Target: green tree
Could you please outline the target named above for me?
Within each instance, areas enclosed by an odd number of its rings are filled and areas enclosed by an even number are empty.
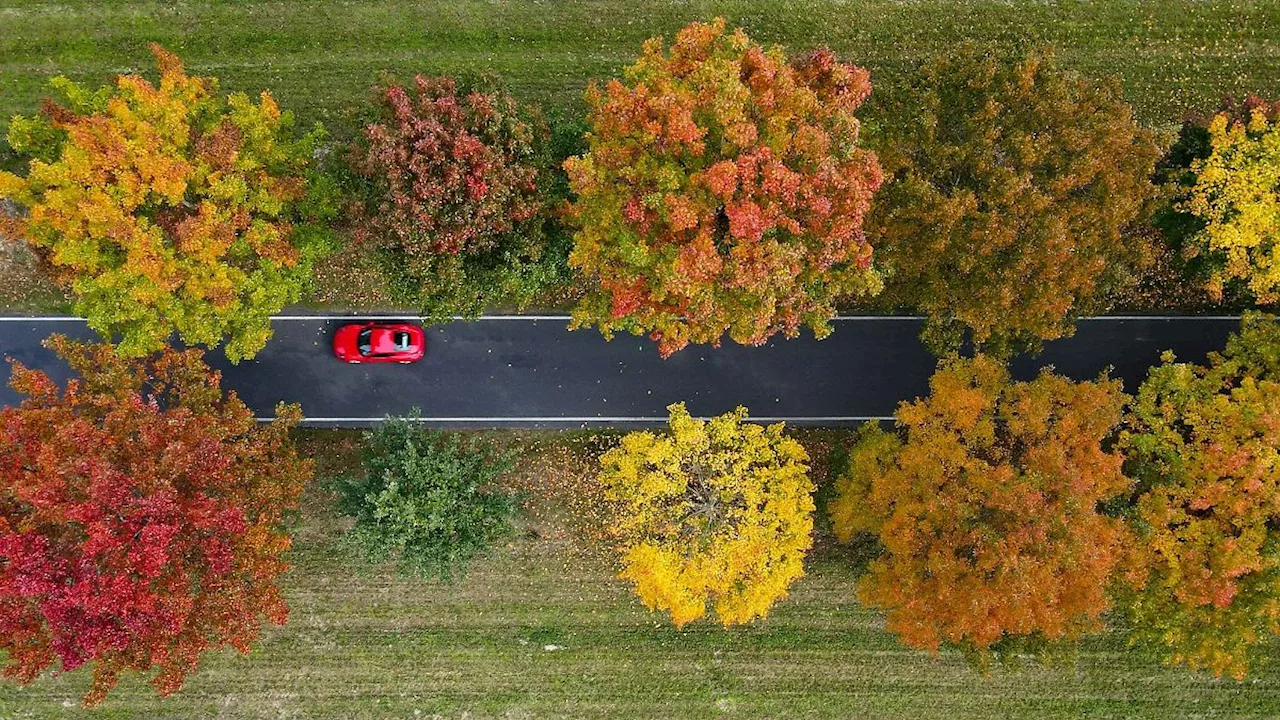
[[[450,434],[426,431],[414,417],[389,419],[377,429],[365,433],[362,475],[342,478],[335,483],[340,511],[356,520],[345,541],[360,561],[395,561],[401,572],[448,581],[462,576],[471,560],[512,532],[511,521],[519,507],[517,498],[496,488],[496,480],[511,467],[511,459],[478,440]]]
[[[242,92],[220,97],[214,78],[187,76],[177,56],[152,45],[161,75],[157,86],[137,75],[118,76],[113,87],[91,92],[60,76],[53,82],[65,104],[48,101],[37,119],[14,118],[7,138],[14,149],[31,156],[26,177],[0,172],[0,195],[26,207],[27,213],[6,222],[5,233],[26,239],[76,296],[75,310],[107,339],[119,334],[118,352],[131,358],[160,350],[175,330],[186,343],[213,345],[226,336],[225,354],[234,361],[255,355],[271,335],[269,316],[302,296],[314,260],[328,250],[332,239],[323,222],[331,216],[331,185],[312,168],[312,157],[323,134],[321,128],[296,138],[289,113],[282,113],[267,92],[255,102]]]
[[[886,293],[897,301],[914,306],[929,317],[923,339],[939,354],[958,349],[966,331],[982,351],[1003,357],[1017,348],[1072,334],[1072,316],[1107,309],[1111,296],[1147,262],[1150,248],[1128,230],[1145,217],[1157,193],[1150,179],[1159,153],[1151,133],[1140,128],[1114,82],[1099,86],[1059,70],[1046,50],[1010,51],[967,43],[927,63],[876,113],[881,123],[878,148],[886,179],[867,222],[868,236],[876,250],[877,265],[886,275]]]

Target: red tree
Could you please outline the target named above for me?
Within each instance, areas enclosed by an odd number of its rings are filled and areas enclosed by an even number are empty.
[[[392,290],[407,302],[419,302],[425,314],[442,317],[458,313],[479,313],[492,304],[508,300],[520,306],[530,301],[544,275],[536,269],[545,248],[542,195],[538,188],[538,169],[547,144],[546,125],[502,90],[461,89],[451,77],[416,77],[408,88],[394,83],[379,91],[377,120],[368,125],[350,149],[349,164],[362,183],[362,201],[354,209],[355,238],[376,249]]]
[[[276,422],[259,426],[252,413],[234,394],[222,395],[218,374],[209,370],[198,351],[167,351],[151,360],[121,360],[108,345],[81,344],[56,335],[46,342],[81,376],[60,389],[47,375],[13,362],[12,388],[28,396],[19,406],[0,410],[0,645],[7,653],[6,675],[26,684],[57,662],[66,671],[91,663],[94,677],[85,705],[101,703],[122,671],[156,669],[152,683],[162,696],[177,691],[206,649],[230,646],[247,653],[265,618],[280,625],[288,611],[275,581],[286,566],[281,556],[291,542],[282,528],[282,514],[295,505],[312,463],[299,458],[286,433],[301,417],[298,406],[278,406]]]

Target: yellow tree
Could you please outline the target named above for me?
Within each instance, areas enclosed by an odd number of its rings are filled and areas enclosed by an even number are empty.
[[[601,482],[618,512],[612,530],[620,542],[624,579],[630,580],[648,608],[669,612],[677,628],[706,615],[710,603],[725,627],[763,617],[803,572],[802,560],[811,543],[814,486],[808,477],[807,455],[799,442],[784,436],[782,423],[765,427],[746,423],[746,408],[705,421],[693,419],[681,403],[669,406],[669,435],[632,432],[601,458]]]
[[[329,187],[310,166],[320,130],[295,138],[289,113],[282,113],[268,92],[255,101],[242,93],[220,97],[215,79],[187,75],[177,56],[152,45],[161,76],[158,85],[134,74],[117,77],[115,86],[92,93],[62,77],[53,81],[65,104],[47,101],[40,117],[14,119],[7,137],[13,148],[30,156],[26,177],[0,172],[0,195],[27,207],[28,213],[5,223],[4,231],[27,240],[76,294],[76,310],[104,337],[120,336],[118,352],[134,358],[162,349],[175,330],[187,344],[214,344],[226,336],[226,353],[233,361],[254,355],[270,337],[269,315],[300,299],[314,259],[327,250],[329,233],[321,221],[333,213],[320,190]]]
[[[981,356],[944,365],[930,380],[930,397],[901,405],[896,414],[902,437],[868,424],[851,452],[849,472],[837,482],[836,497],[828,508],[838,538],[847,542],[857,531],[874,533],[884,549],[860,582],[860,598],[888,611],[888,628],[909,645],[935,651],[944,643],[966,650],[983,663],[992,651],[1066,642],[1100,627],[1100,616],[1109,608],[1108,582],[1119,564],[1127,535],[1122,521],[1098,513],[1099,502],[1124,492],[1130,484],[1121,472],[1122,456],[1102,449],[1102,440],[1119,424],[1124,400],[1118,381],[1076,382],[1047,372],[1030,382],[1013,382],[1003,364]]]
[[[1220,300],[1226,283],[1243,282],[1260,303],[1273,303],[1280,299],[1280,112],[1275,105],[1253,103],[1241,115],[1226,111],[1217,114],[1208,124],[1209,155],[1192,163],[1195,182],[1177,209],[1196,216],[1205,226],[1191,238],[1187,252],[1207,254],[1215,266],[1209,278],[1208,290]]]

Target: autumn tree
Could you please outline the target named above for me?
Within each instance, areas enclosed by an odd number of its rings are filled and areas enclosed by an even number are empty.
[[[1100,616],[1109,608],[1108,585],[1119,565],[1127,538],[1124,524],[1097,511],[1098,503],[1124,492],[1130,483],[1121,472],[1122,455],[1102,448],[1103,439],[1119,424],[1124,400],[1118,381],[1075,382],[1047,371],[1031,382],[1013,382],[1002,364],[982,356],[945,363],[931,378],[929,397],[900,405],[895,415],[900,433],[889,433],[872,424],[862,427],[828,509],[837,538],[847,542],[857,533],[873,533],[883,548],[859,583],[859,598],[888,612],[888,628],[910,646],[936,651],[944,644],[961,648],[981,662],[1010,647],[1045,648],[1066,643],[1101,627]]]
[[[938,354],[955,350],[966,335],[987,354],[1005,355],[1016,349],[1072,334],[1072,316],[1106,309],[1112,295],[1131,281],[1149,257],[1149,248],[1129,230],[1145,218],[1157,193],[1150,180],[1158,154],[1152,134],[1140,128],[1114,82],[1098,85],[1059,70],[1046,50],[1015,53],[969,43],[922,66],[892,99],[878,107],[881,133],[878,148],[887,179],[867,223],[868,236],[876,248],[877,265],[886,275],[886,293],[896,301],[916,307],[929,318],[923,339]]]
[[[213,78],[187,76],[177,56],[152,45],[161,75],[158,86],[137,75],[118,76],[113,87],[91,92],[65,78],[54,79],[64,104],[48,100],[38,118],[15,118],[7,136],[13,149],[31,156],[26,177],[0,172],[0,195],[25,206],[26,214],[8,221],[5,233],[26,239],[76,296],[75,308],[104,338],[120,335],[119,352],[131,358],[161,349],[175,330],[187,344],[215,344],[226,336],[225,354],[234,361],[254,355],[270,337],[269,315],[300,299],[314,260],[329,247],[329,235],[322,222],[332,213],[325,200],[328,186],[310,165],[322,129],[297,137],[290,118],[265,91],[256,102],[241,92],[222,97]]]
[[[546,255],[544,197],[539,188],[539,167],[546,163],[548,140],[545,122],[518,107],[512,96],[498,89],[461,89],[452,78],[417,76],[409,87],[394,83],[378,90],[378,117],[366,126],[349,151],[349,163],[358,181],[359,202],[352,218],[356,239],[374,249],[395,297],[422,306],[426,315],[477,314],[495,302],[529,303],[536,292],[557,277],[555,259]]]
[[[1197,258],[1205,270],[1204,282],[1211,297],[1220,301],[1229,286],[1237,285],[1261,304],[1280,303],[1280,103],[1267,103],[1253,96],[1239,105],[1228,103],[1202,127],[1192,121],[1185,126],[1178,147],[1184,149],[1189,179],[1174,208],[1190,221],[1173,228],[1183,254],[1195,267]],[[1176,234],[1179,229],[1191,230],[1185,239]]]
[[[620,576],[634,584],[637,593],[649,609],[669,612],[677,628],[704,616],[712,604],[718,620],[727,627],[762,617],[803,572],[802,561],[811,543],[814,486],[808,477],[808,457],[800,444],[784,435],[782,423],[764,427],[746,423],[746,408],[705,421],[691,418],[682,403],[669,406],[669,435],[637,431],[624,436],[620,446],[602,455],[600,481],[618,513],[611,531],[618,540],[624,569]]]
[[[146,360],[121,360],[108,345],[82,344],[54,335],[45,344],[65,359],[78,376],[61,389],[46,375],[14,361],[10,386],[28,397],[17,406],[0,409],[0,646],[6,655],[5,675],[26,684],[55,664],[65,671],[91,664],[94,678],[84,703],[98,704],[126,671],[156,671],[152,683],[161,696],[176,692],[207,650],[229,646],[247,654],[265,620],[283,624],[288,611],[276,581],[286,567],[283,557],[291,542],[281,523],[312,472],[311,462],[298,458],[287,431],[302,418],[298,406],[278,406],[276,422],[261,425],[234,394],[225,395],[198,351],[168,351]]]
[[[1280,532],[1280,332],[1273,318],[1248,315],[1222,354],[1211,354],[1206,366],[1179,363],[1167,352],[1162,364],[1150,370],[1131,407],[1120,445],[1127,457],[1126,469],[1138,483],[1130,519],[1138,532],[1146,576],[1120,603],[1129,616],[1135,642],[1162,652],[1169,662],[1242,678],[1280,628]]]
[[[879,278],[871,269],[871,248],[862,235],[862,221],[882,177],[874,154],[858,146],[859,122],[854,113],[871,92],[868,72],[820,49],[787,60],[779,46],[767,49],[751,41],[741,29],[727,34],[723,19],[710,24],[694,23],[681,30],[667,53],[659,37],[646,42],[640,59],[618,80],[587,91],[590,120],[587,153],[564,162],[575,198],[567,214],[577,230],[569,263],[585,274],[592,286],[574,312],[574,327],[596,325],[608,338],[618,331],[652,335],[664,357],[690,343],[718,343],[726,332],[733,341],[757,346],[779,331],[792,338],[803,324],[825,337],[838,297],[878,291]]]
[[[362,456],[363,474],[338,479],[336,486],[340,511],[356,520],[345,538],[358,563],[394,561],[403,573],[448,581],[462,576],[472,559],[512,532],[511,520],[520,506],[516,497],[495,486],[499,477],[512,467],[512,459],[478,440],[424,430],[415,416],[388,419],[381,427],[366,433]]]

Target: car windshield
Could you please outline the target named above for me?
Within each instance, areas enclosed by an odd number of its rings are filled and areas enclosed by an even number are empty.
[[[410,342],[411,342],[409,333],[400,331],[394,333],[394,341],[398,350],[405,351],[410,350]]]
[[[357,349],[361,355],[369,355],[371,350],[372,329],[366,328],[361,331],[357,337]]]

